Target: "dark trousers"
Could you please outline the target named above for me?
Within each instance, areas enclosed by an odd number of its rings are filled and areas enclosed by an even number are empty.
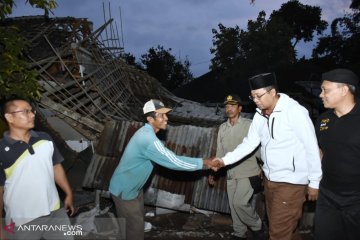
[[[130,200],[124,200],[111,194],[116,209],[116,213],[118,218],[125,218],[126,238],[128,240],[144,240],[144,202],[143,193],[141,192],[137,198]]]
[[[314,234],[316,240],[336,240],[340,239],[345,240],[360,240],[360,192],[344,193],[339,194],[324,188],[325,187],[320,187],[320,193],[317,202],[315,217],[315,230]]]

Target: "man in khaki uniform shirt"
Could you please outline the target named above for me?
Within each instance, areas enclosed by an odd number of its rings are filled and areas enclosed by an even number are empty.
[[[260,239],[262,228],[262,222],[255,210],[251,205],[250,201],[254,194],[254,190],[250,182],[250,178],[252,180],[257,178],[261,171],[256,159],[256,155],[259,156],[258,150],[257,152],[250,154],[249,157],[240,162],[230,166],[230,167],[227,171],[227,190],[231,215],[233,222],[233,227],[234,231],[233,236],[234,239],[247,239],[247,231],[248,227],[252,231],[253,235],[256,239]],[[244,137],[247,136],[248,130],[252,121],[249,119],[239,117],[242,109],[241,100],[238,96],[233,94],[227,96],[224,103],[225,105],[225,109],[228,120],[220,125],[217,140],[217,149],[216,156],[221,157],[227,153],[232,151],[242,142]]]

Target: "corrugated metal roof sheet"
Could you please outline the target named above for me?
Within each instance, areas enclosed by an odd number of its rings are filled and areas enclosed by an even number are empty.
[[[226,178],[222,176],[214,187],[209,187],[207,181],[208,170],[204,171],[189,172],[169,170],[157,165],[154,171],[154,175],[150,184],[151,187],[182,195],[185,195],[185,202],[199,208],[220,212],[229,212],[226,190]],[[93,188],[107,190],[111,176],[117,165],[127,143],[136,130],[140,128],[143,124],[138,122],[119,121],[119,122],[110,121],[105,124],[105,128],[99,139],[95,154],[92,159],[83,182],[83,186],[87,188]],[[217,128],[210,128],[185,125],[179,126],[167,126],[165,145],[177,154],[196,157],[209,157],[215,155],[216,149]],[[159,135],[160,139],[165,135]]]

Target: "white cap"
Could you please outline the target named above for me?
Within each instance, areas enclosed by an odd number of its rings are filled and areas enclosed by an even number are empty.
[[[154,99],[152,99],[145,103],[143,110],[144,114],[151,112],[163,113],[167,113],[173,110],[169,108],[166,108],[162,102],[158,100]]]

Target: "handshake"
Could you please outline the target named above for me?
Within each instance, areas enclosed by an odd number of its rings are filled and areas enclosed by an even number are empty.
[[[221,168],[225,166],[225,165],[222,159],[217,157],[212,157],[214,158],[204,158],[203,161],[203,165],[205,168],[206,169],[211,169],[216,172],[217,171]]]

